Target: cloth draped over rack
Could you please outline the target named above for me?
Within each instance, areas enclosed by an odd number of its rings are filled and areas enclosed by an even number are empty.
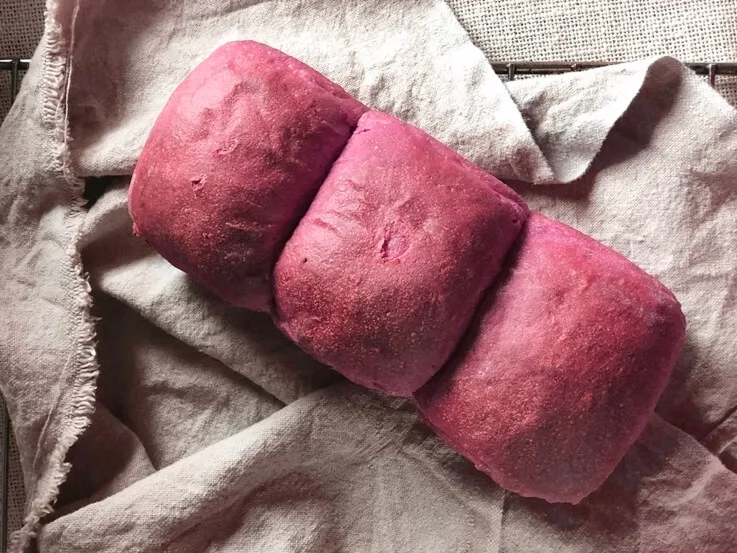
[[[732,339],[737,333],[737,111],[699,77],[672,58],[664,57],[555,77],[503,83],[444,2],[438,0],[259,2],[239,0],[216,6],[203,0],[135,2],[51,1],[45,33],[13,109],[0,129],[0,141],[24,146],[0,152],[0,296],[7,328],[0,336],[0,383],[14,422],[29,497],[25,527],[14,537],[14,551],[28,550],[35,535],[40,552],[195,551],[520,551],[696,551],[726,553],[737,540],[737,352]],[[653,420],[606,484],[578,506],[552,504],[508,494],[443,444],[420,421],[412,405],[350,385],[290,345],[265,317],[229,307],[201,290],[132,235],[125,202],[129,176],[156,115],[177,83],[219,44],[241,37],[261,41],[302,59],[370,105],[413,123],[512,185],[532,207],[594,236],[663,280],[682,301],[689,325],[686,348]]]

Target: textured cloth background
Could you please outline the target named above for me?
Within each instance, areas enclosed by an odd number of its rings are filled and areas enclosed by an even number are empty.
[[[555,60],[628,61],[656,55],[670,55],[684,62],[737,62],[737,2],[729,0],[544,0],[532,2],[528,0],[447,0],[477,46],[492,60]],[[733,105],[737,104],[737,77],[717,77],[717,87]]]
[[[247,427],[302,395],[309,378],[291,390],[278,388],[278,397],[263,396],[260,386],[245,391],[225,368],[237,367],[242,350],[223,353],[204,336],[203,341],[194,344],[194,349],[206,349],[210,355],[202,359],[193,358],[192,348],[182,351],[181,345],[168,343],[167,338],[173,335],[186,342],[186,327],[198,324],[196,317],[202,317],[203,304],[216,311],[208,313],[222,316],[218,305],[192,291],[167,267],[154,262],[142,273],[142,265],[135,264],[151,257],[151,252],[141,252],[133,243],[128,250],[133,257],[116,259],[106,256],[110,238],[116,236],[125,247],[128,236],[124,232],[128,224],[124,212],[124,180],[109,188],[89,222],[87,231],[89,268],[96,269],[97,305],[106,320],[128,321],[125,345],[144,343],[143,349],[151,352],[138,359],[127,359],[140,373],[138,384],[150,392],[149,405],[130,404],[136,397],[117,398],[124,404],[111,407],[117,414],[144,410],[155,418],[134,417],[126,421],[128,429],[122,428],[116,416],[108,416],[108,407],[98,405],[93,426],[87,436],[113,436],[116,447],[135,452],[120,469],[115,482],[105,482],[102,474],[97,481],[83,478],[78,470],[71,473],[69,490],[62,504],[61,515],[89,502],[91,498],[112,498],[102,504],[97,512],[88,508],[58,520],[44,532],[45,548],[56,551],[62,536],[73,541],[78,534],[74,530],[85,528],[85,519],[91,516],[92,524],[111,523],[110,535],[125,530],[112,524],[122,512],[146,520],[151,514],[151,508],[165,511],[173,507],[153,492],[172,484],[167,478],[173,473],[158,471],[149,488],[138,486],[121,495],[114,495],[135,480],[153,475],[159,468],[174,465],[173,471],[183,477],[207,473],[210,480],[193,483],[205,488],[213,486],[212,478],[227,478],[227,471],[213,475],[206,464],[200,466],[200,474],[195,470],[209,454],[192,456],[188,463],[176,463],[209,443],[200,442],[204,428],[213,429],[212,421],[197,418],[197,423],[183,428],[180,420],[171,418],[171,412],[161,406],[177,400],[178,390],[161,390],[165,383],[162,374],[172,374],[177,368],[190,367],[192,373],[198,368],[217,375],[208,383],[196,378],[186,386],[208,391],[221,390],[220,398],[239,410],[242,417],[223,422],[206,437],[211,440],[222,439],[229,430],[240,425]],[[685,60],[734,61],[735,55],[721,57],[725,51],[735,53],[732,25],[735,9],[731,2],[676,2],[666,6],[652,2],[611,2],[607,10],[600,2],[595,10],[593,2],[566,3],[564,8],[559,8],[557,2],[536,3],[534,8],[525,8],[522,2],[497,3],[452,1],[452,6],[477,42],[491,58],[578,59],[629,59],[652,53],[671,53]],[[486,524],[497,515],[505,520],[507,537],[506,548],[523,547],[522,551],[531,551],[540,544],[544,536],[558,549],[587,551],[587,541],[602,530],[597,525],[607,525],[607,518],[602,515],[587,518],[581,509],[548,511],[536,502],[522,501],[514,497],[499,498],[495,489],[489,489],[487,481],[479,481],[467,465],[460,461],[429,436],[405,429],[413,427],[413,418],[404,411],[393,411],[397,406],[368,403],[360,396],[351,400],[353,393],[336,388],[337,400],[329,394],[317,397],[315,406],[300,403],[248,434],[228,442],[240,456],[234,456],[233,463],[246,458],[250,464],[259,460],[249,458],[256,441],[272,433],[278,435],[291,428],[295,433],[297,442],[313,439],[312,428],[300,429],[298,422],[310,419],[310,413],[319,412],[329,421],[352,420],[356,425],[352,431],[362,428],[367,432],[378,430],[370,423],[378,418],[396,417],[396,424],[406,438],[401,450],[404,460],[412,459],[435,468],[440,467],[440,481],[451,479],[451,489],[462,490],[469,502],[477,501],[483,506],[480,517],[470,514],[471,527]],[[656,508],[648,494],[652,494],[659,475],[669,467],[686,476],[680,483],[697,499],[715,494],[713,503],[707,505],[694,502],[689,509],[702,508],[706,517],[710,507],[718,506],[716,499],[719,486],[729,489],[733,479],[719,467],[725,464],[735,470],[734,431],[737,422],[730,409],[731,388],[726,384],[722,393],[712,393],[719,378],[719,372],[709,370],[698,372],[700,378],[688,380],[682,368],[679,373],[684,380],[676,381],[688,397],[677,398],[677,387],[669,396],[673,401],[661,407],[661,414],[672,422],[678,422],[694,439],[664,422],[656,420],[613,480],[615,491],[619,481],[627,485],[627,472],[650,472],[640,493],[632,497],[635,504],[628,507],[650,513],[656,519],[664,514]],[[619,232],[616,225],[627,226],[618,217],[622,208],[616,208],[610,227],[602,226],[601,221],[611,219],[612,214],[601,208],[607,197],[616,195],[616,174],[607,176],[608,169],[600,164],[593,174],[602,176],[590,197],[594,205],[579,201],[587,195],[591,182],[564,190],[562,198],[536,190],[527,190],[526,197],[534,205],[596,235],[621,250],[647,268],[657,271],[659,266],[648,249],[655,234],[646,238],[642,233],[631,239],[632,233]],[[145,128],[135,128],[136,120],[144,120],[155,111],[156,102],[164,101],[166,95],[162,94],[149,105],[147,113],[105,111],[110,106],[94,104],[100,92],[94,89],[88,98],[78,97],[80,107],[93,113],[103,114],[107,127],[91,141],[90,134],[79,134],[80,144],[76,160],[79,168],[98,175],[129,171]],[[693,305],[704,299],[698,296],[705,293],[704,286],[694,286],[695,281],[709,282],[722,277],[718,271],[708,270],[709,260],[701,257],[701,252],[715,237],[722,248],[717,254],[729,252],[723,248],[730,236],[716,237],[720,226],[714,225],[711,201],[718,207],[734,201],[716,186],[707,184],[702,191],[669,198],[678,209],[673,215],[693,213],[702,219],[698,223],[703,230],[695,239],[686,233],[678,236],[680,241],[690,244],[688,254],[694,262],[695,270],[689,276],[692,284],[682,283],[678,295],[695,294],[687,300]],[[515,85],[512,89],[513,98],[526,121],[541,122],[532,134],[546,155],[529,166],[539,169],[535,176],[540,181],[570,180],[579,169],[565,166],[567,139],[576,134],[565,117],[555,118],[535,110],[546,104],[538,102],[534,89],[524,89]],[[416,120],[466,154],[492,168],[501,161],[504,151],[496,159],[483,150],[485,133],[469,125],[442,130],[447,113],[437,112]],[[190,298],[192,303],[184,303],[185,312],[196,318],[182,320],[180,312],[167,313],[159,311],[146,312],[146,298],[136,298],[136,292],[148,285],[146,270],[160,282],[169,285],[169,302]],[[709,369],[714,366],[710,361],[727,364],[731,351],[722,343],[714,343],[715,359],[704,359],[704,336],[697,333],[689,346],[684,363],[700,365]],[[416,105],[396,103],[391,97],[381,97],[381,82],[369,83],[369,88],[355,91],[402,116],[416,117]],[[666,75],[649,79],[643,98],[658,98],[658,86],[679,88],[675,70],[661,63],[658,70]],[[107,366],[112,367],[126,350],[118,352],[110,344],[118,340],[115,329],[105,329],[104,323],[100,331],[103,339],[99,352]],[[379,466],[364,474],[374,477],[400,454],[395,450],[396,428],[389,424],[377,431],[394,444],[383,453],[388,457],[379,457]],[[348,445],[338,453],[355,463],[361,461],[355,450],[361,445],[351,443],[351,437],[327,433],[320,446],[327,450],[335,447],[335,439]],[[593,118],[602,125],[594,134],[603,140],[614,121],[629,104],[630,97],[619,107],[602,103],[610,108],[602,119]],[[554,91],[558,85],[557,97],[567,94],[580,99],[587,95],[575,91],[575,83],[587,84],[586,78],[570,81],[562,79],[541,90]],[[702,323],[701,329],[716,328],[731,315],[733,306],[725,301],[714,310],[715,314]],[[640,529],[639,534],[625,525],[611,530],[622,539],[627,550],[636,550],[632,540],[647,538],[647,529]],[[85,469],[85,451],[104,456],[105,451],[97,451],[94,444],[84,440],[79,442],[77,455],[72,451],[75,467]],[[644,195],[657,201],[668,190],[661,188],[652,196],[647,195],[642,187],[629,189],[633,194],[622,205],[636,206]],[[610,147],[622,149],[648,137],[623,133],[610,140]],[[156,528],[143,525],[147,532],[160,533],[145,539],[168,539],[179,531],[164,524]],[[264,520],[256,518],[250,524],[262,528],[265,544],[278,547]],[[234,325],[247,333],[254,331],[246,321],[236,317],[223,325],[232,331]],[[685,399],[694,400],[706,418],[702,420],[693,419]],[[188,439],[175,444],[168,442],[164,435],[174,429],[178,440],[187,429]],[[584,144],[587,158],[597,152],[601,141],[591,140]],[[260,374],[261,378],[286,368],[272,359],[268,368]],[[638,92],[636,71],[625,76],[636,80],[622,81],[634,95]],[[115,127],[123,121],[128,125],[132,114],[134,125],[116,136]],[[661,242],[655,250],[675,256],[682,256],[684,251],[671,251]],[[586,506],[589,510],[601,509],[612,486],[598,502]],[[156,348],[152,349],[145,341],[162,329],[166,330],[156,340]],[[331,460],[311,452],[312,461],[326,464],[329,470]],[[710,451],[721,456],[721,460],[702,454],[697,439]],[[33,10],[39,5],[18,1],[16,9]],[[161,301],[164,290],[152,290],[150,302]],[[192,515],[185,512],[191,498],[182,497],[181,512],[185,518]],[[353,402],[358,414],[343,410],[343,401]],[[169,60],[181,70],[193,61],[186,59],[178,61]],[[85,120],[88,130],[94,130],[99,121],[93,117]],[[256,396],[260,407],[256,410],[243,410]],[[103,399],[108,403],[114,403],[113,399],[104,396],[105,391],[116,387],[102,383]],[[287,494],[289,480],[282,491],[285,503],[297,499]],[[483,97],[479,108],[490,106],[494,95]],[[490,540],[496,535],[498,528],[495,523],[486,530]],[[384,551],[402,547],[402,542],[383,544]],[[708,25],[694,25],[703,14],[709,14]],[[525,173],[524,167],[498,167],[506,171]],[[293,543],[282,544],[285,551],[299,540],[287,532],[286,540],[298,540]],[[688,536],[675,535],[672,543],[678,543],[677,537],[688,547]],[[662,439],[664,435],[670,437],[667,453],[663,450]],[[425,521],[434,521],[432,510],[422,513]],[[459,115],[459,121],[471,122],[469,112]],[[266,389],[274,391],[273,382],[259,381]],[[65,544],[70,550],[79,550],[80,544],[72,542]],[[723,510],[715,514],[715,524],[719,524],[719,517],[731,512]],[[102,546],[115,548],[116,544],[98,544],[91,549],[99,551]],[[131,313],[130,306],[142,312],[142,320]],[[400,513],[388,511],[385,521],[397,517]],[[633,109],[632,121],[638,110],[648,106],[647,102],[640,102],[640,108]],[[246,493],[239,501],[263,496]],[[634,161],[647,168],[647,156]],[[652,467],[653,459],[664,464],[657,470]],[[130,281],[131,276],[137,273],[143,281]],[[671,499],[675,502],[682,501],[684,497],[676,494]],[[287,472],[298,470],[298,467],[280,467]],[[489,491],[478,496],[478,485]],[[696,171],[711,172],[703,166],[696,166]],[[275,535],[295,527],[288,524]],[[130,510],[139,500],[142,504],[136,511]],[[517,29],[512,34],[506,30],[510,24]],[[258,381],[260,376],[250,373],[248,378]],[[401,490],[410,499],[413,490]],[[489,81],[490,90],[498,92],[493,82]],[[453,540],[455,535],[435,537]],[[365,417],[370,421],[362,426],[360,421]],[[388,479],[388,486],[396,484],[396,480]],[[327,69],[337,70],[324,60]],[[425,489],[431,489],[435,484],[428,482]],[[38,20],[31,19],[32,25],[39,26]],[[698,209],[689,211],[693,201]],[[166,393],[171,396],[169,400],[161,400]],[[105,43],[98,37],[95,46]],[[131,539],[144,539],[139,536],[125,536]],[[517,136],[523,143],[530,138]],[[476,546],[468,542],[467,551]],[[7,13],[3,4],[3,22]],[[150,425],[151,420],[157,421],[160,425]],[[195,540],[190,534],[183,539]],[[118,142],[123,137],[131,142]],[[137,329],[146,329],[140,336]],[[272,502],[267,513],[275,508]],[[713,191],[707,200],[706,195],[709,190]],[[376,541],[377,550],[383,546]],[[197,543],[189,542],[196,550]],[[701,479],[690,479],[697,474]],[[503,505],[501,512],[494,510]],[[79,82],[84,83],[84,73]],[[320,476],[319,471],[310,476]]]
[[[0,0],[0,58],[31,58],[43,32],[43,24],[44,4],[43,0]],[[9,478],[8,505],[0,505],[0,513],[7,509],[8,531],[12,532],[20,528],[25,500],[25,493],[19,455],[15,439],[11,435],[11,447],[9,452],[0,451],[0,456],[8,453],[10,470]],[[10,106],[10,73],[3,71],[0,75],[0,121],[4,118]],[[4,409],[4,401],[0,395],[0,409]]]

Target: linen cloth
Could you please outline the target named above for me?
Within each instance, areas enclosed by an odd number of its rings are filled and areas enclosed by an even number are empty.
[[[20,97],[0,131],[2,143],[24,144],[23,155],[0,153],[3,286],[0,290],[7,328],[0,341],[1,385],[11,408],[29,495],[27,526],[15,537],[15,550],[26,549],[37,530],[39,551],[725,551],[737,545],[736,357],[737,293],[737,115],[732,107],[672,58],[653,58],[621,67],[503,85],[444,3],[437,1],[262,2],[70,1],[51,2],[45,33]],[[614,247],[670,286],[682,301],[689,323],[687,346],[656,416],[605,486],[578,506],[555,505],[506,493],[431,435],[408,402],[387,399],[347,383],[288,344],[265,317],[232,308],[206,294],[131,235],[125,195],[128,178],[150,126],[170,92],[191,68],[222,42],[239,38],[260,40],[305,60],[367,103],[415,123],[517,188],[534,208],[561,219]]]
[[[5,0],[0,3],[0,57],[30,58],[35,50],[43,31],[43,14],[44,2],[40,0]],[[9,533],[21,527],[25,500],[25,492],[23,486],[23,477],[16,444],[11,431],[9,452],[0,451],[0,459],[4,454],[8,454],[9,471],[7,497],[7,505],[0,505],[0,516],[6,519]],[[9,72],[3,70],[0,74],[0,121],[2,121],[9,110],[11,97],[10,90],[11,78]],[[0,409],[5,410],[5,402],[0,395]],[[4,436],[0,436],[0,443],[4,443]],[[4,486],[0,482],[0,489]]]

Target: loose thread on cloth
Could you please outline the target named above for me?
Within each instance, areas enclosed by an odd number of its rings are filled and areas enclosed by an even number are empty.
[[[43,122],[59,146],[53,157],[51,169],[68,188],[65,195],[69,208],[66,218],[68,268],[72,285],[74,327],[78,329],[70,370],[74,372],[71,398],[67,404],[59,404],[62,432],[49,457],[49,466],[29,494],[30,507],[22,528],[11,536],[9,551],[14,552],[27,551],[37,532],[41,519],[50,513],[71,468],[66,459],[69,450],[90,424],[95,402],[96,383],[99,372],[95,343],[96,339],[95,319],[92,315],[92,289],[83,267],[79,246],[84,201],[82,197],[84,181],[74,175],[71,165],[68,113],[68,96],[71,73],[75,23],[80,8],[79,1],[75,0],[72,9],[69,40],[64,37],[63,27],[57,18],[62,5],[58,0],[48,0],[47,7],[45,40],[42,46],[43,60],[42,91],[41,102]],[[46,436],[45,431],[41,436],[39,446]]]

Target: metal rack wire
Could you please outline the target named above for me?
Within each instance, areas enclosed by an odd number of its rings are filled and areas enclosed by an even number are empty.
[[[595,62],[587,61],[581,62],[549,61],[545,62],[525,61],[492,61],[491,64],[496,74],[506,76],[509,81],[514,80],[517,75],[536,75],[540,76],[580,71],[608,66],[623,63],[621,62]],[[717,75],[730,76],[737,76],[737,63],[724,63],[704,62],[702,63],[686,63],[685,65],[697,74],[707,76],[709,84],[713,87],[716,83]]]
[[[4,59],[0,58],[0,71],[9,71],[11,76],[10,83],[10,93],[11,103],[13,102],[18,91],[21,71],[26,71],[30,65],[30,60],[26,59]]]
[[[503,76],[510,81],[514,80],[518,76],[542,76],[587,70],[617,64],[623,62],[581,61],[491,61],[491,65],[496,74]],[[2,481],[0,491],[1,496],[0,513],[0,552],[4,553],[7,547],[8,519],[7,508],[8,504],[9,464],[10,438],[10,420],[6,409],[0,415],[2,419],[0,428],[2,432],[1,455],[2,465],[0,469]],[[737,63],[724,63],[703,62],[684,64],[697,74],[706,76],[710,85],[715,86],[717,76],[737,76]],[[30,60],[22,59],[0,58],[0,72],[9,72],[10,76],[9,89],[9,97],[12,104],[18,92],[22,73],[30,68]]]

